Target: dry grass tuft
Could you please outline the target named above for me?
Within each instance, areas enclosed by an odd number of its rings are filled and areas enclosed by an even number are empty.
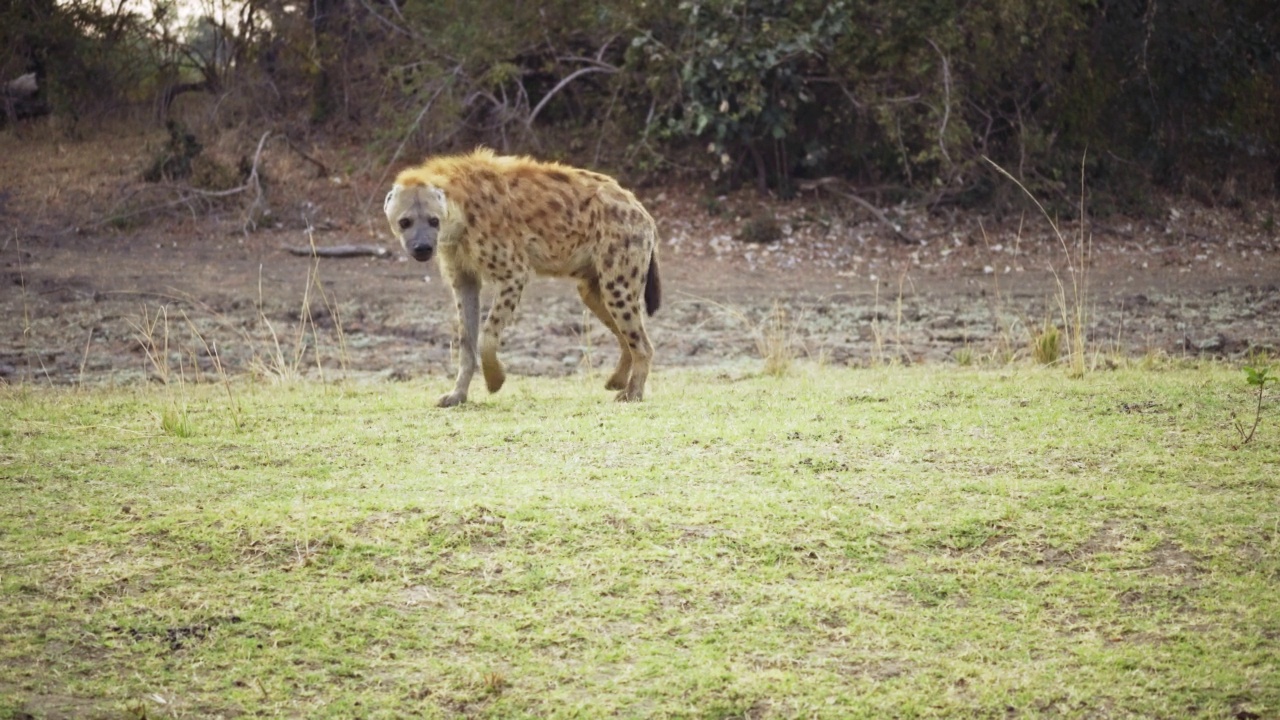
[[[1060,354],[1061,333],[1056,325],[1046,321],[1040,330],[1032,333],[1030,344],[1031,355],[1035,362],[1041,365],[1052,365],[1058,362]]]
[[[786,311],[779,302],[775,301],[771,311],[765,320],[752,330],[757,350],[765,362],[763,370],[765,374],[776,377],[784,375],[789,371],[796,357],[795,342],[795,327],[790,321]]]

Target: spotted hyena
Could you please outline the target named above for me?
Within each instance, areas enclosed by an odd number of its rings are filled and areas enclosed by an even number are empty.
[[[461,334],[460,367],[454,389],[439,399],[443,408],[464,402],[479,359],[489,392],[499,391],[506,377],[497,355],[504,326],[512,319],[524,288],[532,273],[575,279],[583,302],[614,333],[620,345],[620,359],[605,388],[617,390],[618,401],[641,401],[654,350],[645,330],[644,314],[657,312],[661,297],[654,220],[634,195],[607,175],[522,157],[497,156],[484,148],[469,154],[436,158],[399,174],[383,205],[393,231],[409,255],[423,262],[438,254],[441,271],[454,292]],[[482,334],[478,335],[480,290],[484,283],[493,283],[497,289]]]

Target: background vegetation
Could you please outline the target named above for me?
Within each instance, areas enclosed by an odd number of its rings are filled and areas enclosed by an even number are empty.
[[[508,0],[204,0],[197,15],[182,15],[171,1],[147,9],[88,0],[22,0],[0,9],[0,80],[35,71],[41,81],[41,108],[77,128],[115,115],[146,113],[157,125],[178,116],[210,133],[237,127],[269,128],[298,139],[317,135],[360,138],[389,158],[485,144],[610,167],[638,177],[687,172],[728,185],[750,183],[786,196],[816,178],[838,177],[887,200],[943,205],[1001,203],[1010,190],[981,159],[984,155],[1011,169],[1032,191],[1070,209],[1083,179],[1101,201],[1094,211],[1142,210],[1153,188],[1189,193],[1206,202],[1231,204],[1277,190],[1280,141],[1280,6],[1270,0],[991,0],[964,3],[945,0],[638,0],[515,2]]]

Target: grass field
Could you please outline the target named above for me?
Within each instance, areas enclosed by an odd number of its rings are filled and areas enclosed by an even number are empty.
[[[0,404],[0,717],[681,717],[1152,717],[1280,717],[1280,419],[1270,396],[1255,441],[1239,447],[1231,413],[1252,417],[1252,398],[1238,369],[1208,365],[1100,372],[1069,380],[1060,369],[927,367],[848,370],[802,366],[783,378],[695,371],[657,373],[643,405],[614,405],[599,379],[514,378],[503,392],[449,412],[431,406],[447,385],[305,383],[92,390],[4,389]]]

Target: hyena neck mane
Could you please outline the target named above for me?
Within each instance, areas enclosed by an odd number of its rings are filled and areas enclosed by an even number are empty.
[[[404,170],[397,178],[396,183],[407,186],[422,185],[435,186],[448,193],[452,190],[456,194],[469,195],[477,190],[488,189],[505,181],[505,177],[514,167],[532,165],[537,163],[529,158],[520,158],[496,156],[488,148],[481,148],[469,154],[432,158],[421,166]]]
[[[469,154],[432,158],[421,166],[403,171],[396,179],[397,184],[407,186],[423,185],[438,187],[453,200],[464,206],[472,203],[485,194],[507,196],[519,192],[522,187],[526,189],[531,178],[548,178],[565,183],[571,183],[574,176],[588,176],[596,181],[610,179],[595,173],[586,172],[554,162],[543,162],[524,156],[497,156],[489,148],[480,148]]]
[[[485,147],[468,154],[433,158],[421,166],[402,171],[395,182],[405,187],[424,186],[441,189],[448,207],[447,219],[442,219],[442,243],[450,243],[472,229],[475,217],[486,217],[491,224],[521,227],[543,208],[548,212],[562,213],[574,210],[584,211],[594,196],[596,186],[617,184],[609,177],[552,162],[544,162],[521,156],[498,156]],[[579,192],[578,201],[571,205],[569,198],[572,192]],[[492,211],[499,207],[508,209],[501,218]],[[589,192],[583,193],[584,186],[592,188]]]
[[[486,198],[491,201],[508,193],[504,158],[495,157],[489,150],[481,150],[469,155],[438,157],[430,160],[422,166],[406,170],[396,177],[396,184],[408,187],[422,186],[438,188],[443,192],[446,202],[451,209],[465,211],[455,216],[461,218],[474,208],[475,204]]]

